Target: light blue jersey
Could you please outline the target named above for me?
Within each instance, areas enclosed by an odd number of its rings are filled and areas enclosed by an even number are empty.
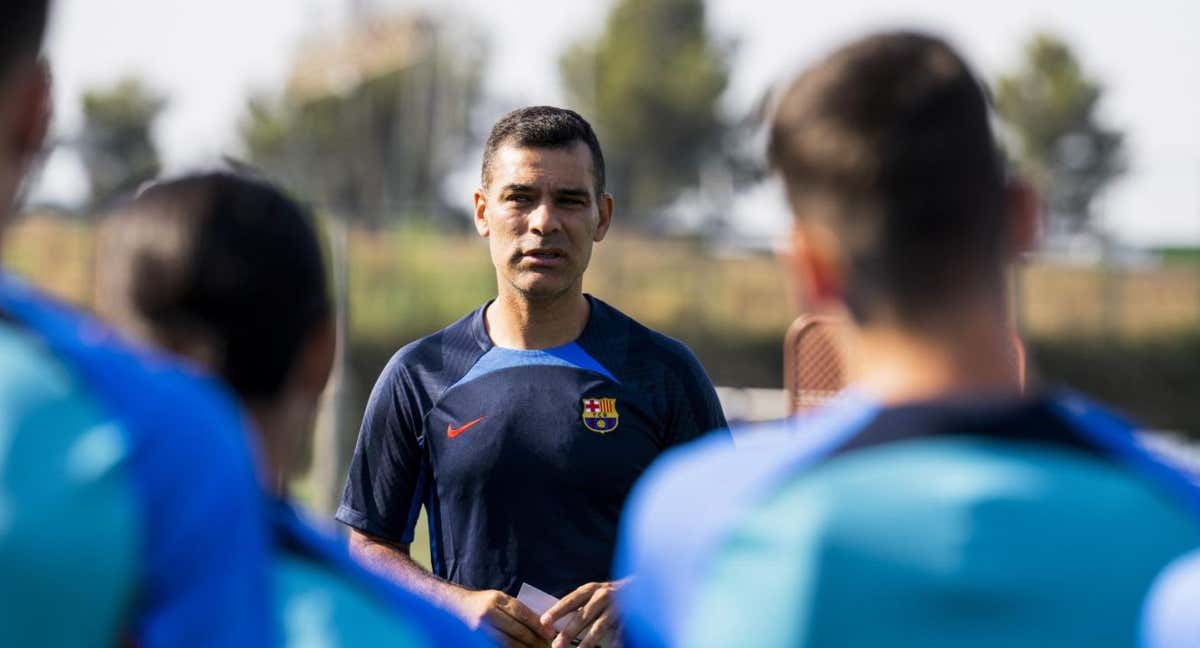
[[[398,648],[433,648],[437,646],[452,646],[464,648],[483,648],[492,644],[481,635],[469,630],[462,621],[411,593],[368,572],[351,559],[345,546],[311,528],[287,502],[275,501],[269,511],[276,547],[273,575],[276,597],[276,613],[284,645],[294,648],[348,646],[386,646]]]
[[[44,352],[29,336],[8,325],[0,324],[0,463],[0,644],[85,645],[99,637],[117,638],[133,605],[138,571],[140,521],[125,438],[115,422],[58,361]],[[63,623],[62,610],[74,610],[69,623]]]
[[[1130,646],[1136,643],[1140,605],[1155,575],[1171,560],[1200,543],[1200,493],[1184,478],[1137,450],[1127,426],[1077,397],[1025,401],[934,403],[884,409],[854,392],[804,423],[804,436],[793,435],[794,421],[780,423],[749,438],[768,439],[735,450],[720,442],[681,449],[655,467],[637,489],[623,525],[616,572],[635,577],[621,595],[631,646],[1014,646]]]
[[[125,347],[101,325],[45,299],[23,285],[0,274],[0,516],[0,646],[114,645],[130,642],[140,646],[266,646],[276,641],[270,602],[268,533],[255,467],[240,412],[220,387],[164,358]]]
[[[1146,648],[1194,648],[1200,645],[1200,551],[1195,551],[1171,564],[1157,580],[1147,600],[1143,618],[1142,645]]]

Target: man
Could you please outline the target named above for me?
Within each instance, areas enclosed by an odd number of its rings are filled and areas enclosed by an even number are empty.
[[[273,645],[267,576],[267,535],[255,468],[239,413],[223,391],[215,384],[158,356],[126,348],[101,326],[41,296],[16,280],[0,273],[0,645],[62,646],[135,644],[140,646]],[[0,9],[0,209],[0,219],[7,219],[15,209],[16,195],[41,146],[49,114],[49,73],[38,57],[48,9],[47,0],[7,0]]]
[[[1025,184],[1005,181],[983,86],[954,51],[939,39],[912,33],[884,33],[853,42],[802,74],[782,96],[770,132],[770,156],[784,180],[793,213],[796,272],[813,304],[850,313],[856,325],[850,392],[798,425],[787,420],[762,431],[776,439],[738,450],[701,444],[664,458],[635,489],[621,535],[617,574],[638,574],[619,599],[633,646],[1129,646],[1135,644],[1139,605],[1155,574],[1170,560],[1200,542],[1200,497],[1190,483],[1137,449],[1128,426],[1076,395],[1022,396],[1013,362],[1005,296],[1005,269],[1032,239],[1037,201]]]
[[[455,617],[357,566],[342,545],[309,527],[285,498],[286,480],[294,475],[304,435],[310,432],[334,358],[334,330],[319,242],[307,212],[289,197],[265,182],[225,172],[190,175],[152,185],[104,221],[98,250],[97,309],[133,338],[183,356],[220,376],[234,389],[253,421],[268,470],[272,499],[265,512],[271,524],[273,543],[272,581],[279,635],[288,646],[333,645],[476,646],[485,642]]]
[[[582,646],[611,645],[616,622],[611,593],[622,585],[608,580],[620,509],[633,482],[663,450],[725,424],[712,384],[688,348],[646,328],[581,289],[593,244],[604,240],[613,216],[613,198],[604,191],[604,160],[591,126],[572,110],[533,106],[508,114],[495,125],[485,147],[481,186],[474,195],[476,229],[488,242],[497,277],[498,297],[451,326],[401,349],[384,370],[370,398],[337,519],[352,527],[351,543],[358,555],[381,571],[438,600],[474,625],[484,624],[509,645],[565,645],[578,636]],[[429,511],[433,575],[419,568],[408,555],[420,506]],[[540,618],[514,597],[525,583],[563,599]],[[553,624],[568,619],[556,637]]]

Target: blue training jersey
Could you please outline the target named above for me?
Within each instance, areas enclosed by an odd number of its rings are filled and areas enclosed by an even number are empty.
[[[485,305],[449,327],[400,349],[384,370],[370,397],[337,519],[366,534],[399,543],[410,543],[421,506],[428,510],[433,568],[437,575],[471,589],[500,589],[512,595],[526,582],[560,598],[584,583],[608,580],[621,509],[630,490],[643,471],[667,448],[726,425],[715,391],[697,360],[684,345],[650,330],[605,303],[589,296],[590,315],[578,340],[549,350],[518,350],[496,347],[489,338],[484,321]]]
[[[127,639],[140,646],[270,646],[274,640],[269,591],[269,542],[254,462],[241,416],[229,397],[215,384],[159,356],[127,348],[100,325],[36,294],[23,284],[0,274],[0,483],[0,645],[111,645]]]
[[[482,648],[492,644],[449,613],[369,572],[352,560],[345,546],[315,530],[285,501],[277,500],[272,503],[268,514],[271,520],[276,550],[273,573],[276,596],[276,610],[284,646],[355,646],[384,645],[399,648],[432,648],[439,646]]]
[[[622,530],[616,572],[635,577],[619,595],[631,646],[1010,646],[1014,645],[1129,646],[1136,642],[1140,604],[1158,570],[1200,541],[1200,493],[1186,478],[1154,460],[1135,444],[1129,426],[1076,396],[1000,402],[937,402],[882,408],[859,392],[850,392],[830,407],[803,419],[776,423],[747,434],[739,449],[704,443],[672,453],[653,468],[635,490]]]

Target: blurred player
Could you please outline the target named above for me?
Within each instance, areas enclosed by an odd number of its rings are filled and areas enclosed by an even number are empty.
[[[616,616],[610,602],[618,583],[608,582],[620,511],[633,482],[663,450],[726,424],[713,388],[693,354],[681,344],[644,327],[608,304],[582,293],[582,281],[595,243],[604,239],[613,215],[613,198],[605,192],[603,155],[590,125],[572,110],[533,106],[512,112],[495,124],[485,149],[481,186],[475,193],[475,226],[489,242],[499,296],[443,330],[400,349],[383,372],[369,400],[338,518],[352,528],[352,545],[381,571],[443,602],[474,625],[486,624],[509,645],[563,645],[582,633],[581,646],[612,645]],[[433,574],[421,569],[408,555],[421,505],[429,511]],[[563,599],[540,617],[513,596],[526,583]],[[552,623],[579,611],[556,637]]]
[[[792,209],[798,274],[815,303],[848,311],[856,322],[850,391],[804,420],[805,434],[788,438],[794,420],[771,425],[780,440],[738,452],[712,445],[693,446],[664,458],[635,489],[622,531],[617,572],[637,574],[619,599],[635,646],[1132,646],[1136,641],[1139,605],[1157,571],[1200,540],[1200,498],[1190,482],[1138,450],[1128,425],[1074,394],[1021,397],[1005,306],[1005,268],[1032,239],[1037,203],[1029,188],[1005,181],[983,86],[954,51],[937,39],[913,33],[888,33],[853,42],[802,74],[783,95],[770,132],[770,158],[785,180]]]
[[[296,455],[312,425],[334,359],[333,323],[318,239],[311,222],[300,206],[270,185],[227,173],[189,176],[151,186],[104,222],[99,251],[97,304],[101,313],[137,339],[179,354],[217,373],[236,391],[256,425],[275,495],[267,510],[275,543],[274,584],[281,636],[289,646],[334,645],[472,646],[483,643],[460,620],[356,566],[343,547],[311,529],[284,498],[283,488],[297,463]]]
[[[268,594],[267,537],[255,467],[238,410],[217,385],[158,356],[125,347],[95,322],[45,298],[13,278],[0,274],[0,646],[114,645],[128,641],[140,646],[264,646],[273,642]],[[0,8],[0,220],[7,220],[15,207],[15,197],[41,146],[49,115],[49,71],[38,58],[48,9],[47,0],[5,0]]]

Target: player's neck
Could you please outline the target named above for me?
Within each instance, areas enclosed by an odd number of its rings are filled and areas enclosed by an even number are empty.
[[[1017,358],[1015,334],[1006,317],[1002,306],[982,304],[948,313],[940,318],[937,326],[916,330],[891,326],[864,327],[855,334],[855,352],[850,365],[850,379],[889,405],[909,402],[974,395],[1015,395],[1021,392],[1023,379]]]
[[[496,346],[518,349],[542,349],[551,348],[572,342],[580,336],[588,320],[590,307],[580,288],[553,298],[532,300],[513,291],[501,290],[497,298],[487,309],[485,316],[488,334]]]
[[[260,436],[260,445],[263,463],[262,480],[264,487],[271,493],[282,496],[291,477],[298,445],[297,439],[303,430],[311,429],[312,423],[311,408],[299,403],[292,403],[290,407],[281,398],[280,402],[249,404],[248,408]]]

